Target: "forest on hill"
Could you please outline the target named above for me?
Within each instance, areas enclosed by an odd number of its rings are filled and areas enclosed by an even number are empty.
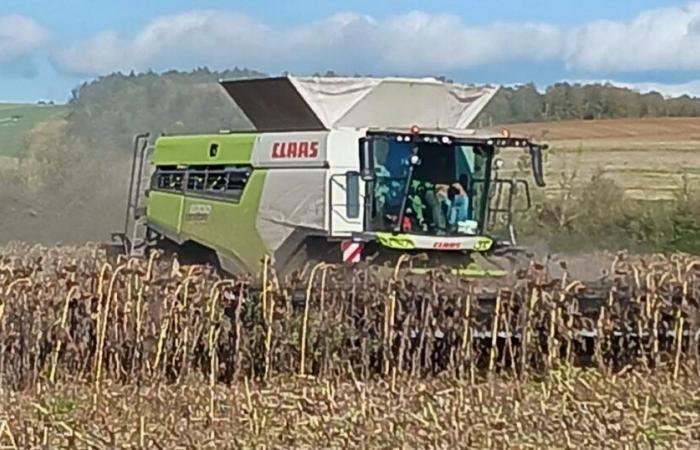
[[[673,98],[666,98],[657,92],[641,93],[630,89],[609,84],[571,84],[563,82],[548,86],[544,93],[540,93],[532,83],[511,87],[503,87],[476,121],[477,125],[488,126],[501,124],[552,121],[573,120],[589,120],[623,118],[680,117],[700,117],[700,99],[685,95]]]

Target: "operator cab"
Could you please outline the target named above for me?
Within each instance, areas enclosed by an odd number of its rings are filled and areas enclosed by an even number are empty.
[[[385,242],[400,242],[405,248],[470,250],[485,251],[493,247],[493,240],[488,234],[489,219],[496,213],[504,213],[511,237],[506,244],[513,244],[512,217],[514,211],[513,198],[519,185],[523,185],[529,206],[529,189],[526,180],[500,179],[495,164],[495,156],[501,147],[515,147],[530,153],[534,178],[538,186],[543,186],[541,152],[541,147],[522,138],[511,138],[509,133],[504,136],[481,136],[460,132],[421,131],[415,126],[408,132],[386,131],[369,131],[361,143],[361,175],[365,183],[365,237],[373,236],[384,237]],[[510,197],[504,202],[502,196],[504,184],[509,186],[508,193]]]

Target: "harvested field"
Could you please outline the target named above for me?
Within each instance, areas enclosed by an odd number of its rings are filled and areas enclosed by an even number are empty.
[[[626,145],[637,142],[671,143],[675,145],[681,143],[700,143],[700,118],[644,118],[638,119],[626,118],[622,119],[588,120],[551,122],[539,122],[510,125],[506,126],[515,133],[523,134],[541,139],[545,139],[575,146],[584,141],[588,143],[608,143],[617,141]]]
[[[207,384],[195,382],[146,386],[105,384],[98,395],[91,386],[80,384],[61,384],[34,391],[4,396],[3,404],[19,448],[153,448],[176,449],[270,448],[467,448],[479,449],[574,448],[697,448],[700,437],[700,384],[695,373],[675,380],[667,373],[628,373],[613,378],[593,371],[562,369],[553,370],[547,379],[526,381],[496,379],[476,384],[445,377],[424,380],[401,378],[354,383],[348,380],[276,377],[265,383],[253,382],[209,388]]]
[[[700,118],[651,118],[647,119],[619,119],[518,124],[506,126],[514,133],[523,135],[549,143],[551,147],[549,151],[545,169],[549,183],[549,192],[553,194],[561,190],[559,183],[561,172],[576,173],[578,182],[587,182],[595,172],[600,171],[621,185],[630,197],[640,199],[671,199],[687,182],[687,187],[695,190],[700,189]]]
[[[163,448],[282,447],[415,446],[499,448],[656,445],[690,449],[700,436],[700,399],[698,393],[700,261],[686,255],[640,260],[621,255],[609,263],[607,279],[587,287],[569,278],[551,279],[546,266],[536,263],[511,284],[484,286],[440,274],[415,278],[319,266],[288,282],[265,270],[262,277],[220,278],[210,267],[182,266],[160,258],[108,261],[96,246],[52,248],[14,244],[0,250],[0,393],[9,428],[20,448]]]

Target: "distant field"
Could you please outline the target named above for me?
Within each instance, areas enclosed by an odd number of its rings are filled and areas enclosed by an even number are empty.
[[[515,134],[524,135],[549,143],[550,147],[546,164],[546,174],[549,184],[549,191],[553,193],[559,190],[560,172],[576,172],[578,181],[588,181],[597,170],[603,170],[606,176],[613,178],[624,188],[629,196],[641,199],[670,199],[683,185],[684,174],[691,189],[700,190],[700,118],[655,118],[651,119],[625,119],[518,124],[506,126]]]
[[[68,107],[64,105],[13,104],[0,104],[0,158],[17,156],[21,151],[23,147],[23,140],[27,132],[37,123],[66,115],[68,112]]]

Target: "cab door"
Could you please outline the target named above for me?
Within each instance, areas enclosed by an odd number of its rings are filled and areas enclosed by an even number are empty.
[[[328,151],[330,166],[328,173],[327,183],[329,211],[329,234],[333,237],[349,237],[354,233],[364,232],[365,200],[366,189],[360,173],[359,143],[363,140],[358,132],[333,131],[329,137],[328,146]]]
[[[330,174],[329,179],[330,215],[330,232],[331,236],[350,236],[353,232],[363,232],[364,187],[361,181],[359,171],[353,170],[337,171]]]

